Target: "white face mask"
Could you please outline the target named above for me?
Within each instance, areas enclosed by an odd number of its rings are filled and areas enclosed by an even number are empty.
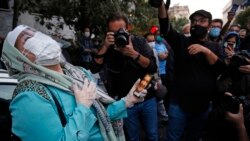
[[[152,42],[148,42],[148,45],[152,48],[154,48],[155,44],[155,42],[153,40]]]
[[[35,63],[44,66],[49,66],[59,64],[61,60],[61,49],[58,43],[50,37],[40,32],[36,32],[34,36],[29,39],[25,42],[24,47],[25,48],[22,53],[26,56],[29,52],[33,53],[36,57]],[[26,49],[27,51],[28,52],[24,53]]]
[[[95,38],[95,34],[92,33],[91,35],[91,39],[94,39]]]
[[[84,32],[84,36],[87,37],[91,36],[90,35],[90,32]]]
[[[226,41],[224,44],[225,49],[227,46],[228,48],[228,43]],[[233,46],[233,50],[236,46],[236,44],[233,44],[232,48]]]
[[[184,36],[189,37],[192,35],[189,33],[186,34],[184,34]]]

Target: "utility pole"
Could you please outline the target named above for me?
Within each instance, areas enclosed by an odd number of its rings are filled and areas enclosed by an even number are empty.
[[[13,29],[17,26],[18,20],[19,11],[18,8],[18,0],[14,0],[13,9],[13,16],[12,29]]]

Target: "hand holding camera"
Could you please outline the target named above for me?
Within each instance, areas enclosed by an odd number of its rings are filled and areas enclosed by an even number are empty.
[[[127,46],[125,45],[129,45],[130,40],[129,39],[130,35],[124,28],[120,28],[117,32],[114,33],[115,45],[119,48],[123,48]]]
[[[135,52],[131,39],[131,37],[129,37],[129,44],[122,48],[117,48],[118,52],[119,50],[123,55],[133,58],[131,59],[135,59],[138,55],[139,54],[136,50]]]
[[[234,124],[236,125],[236,127],[243,125],[244,125],[244,120],[243,111],[243,107],[241,103],[239,106],[239,112],[235,114],[230,112],[226,112],[226,116],[227,120],[228,120]]]
[[[128,46],[129,42],[129,33],[127,32],[126,31],[124,28],[120,28],[117,32],[107,32],[105,39],[104,46],[104,47],[108,48],[112,45],[116,45],[117,48],[125,48],[127,44]]]
[[[104,47],[108,49],[110,46],[115,44],[115,40],[114,33],[112,32],[107,32],[105,39],[104,46]]]
[[[241,65],[239,68],[240,72],[250,74],[250,61],[247,57],[246,60],[248,63],[248,65]]]
[[[229,66],[233,69],[235,70],[239,70],[240,66],[241,67],[240,71],[242,72],[242,71],[246,72],[250,72],[250,70],[247,70],[250,68],[246,67],[248,68],[244,67],[242,69],[242,66],[250,65],[250,54],[247,50],[243,50],[241,51],[236,53],[231,57]]]
[[[116,32],[114,34],[114,43],[116,48],[115,49],[119,51],[124,55],[130,57],[134,59],[138,56],[139,53],[136,51],[135,51],[132,43],[130,34],[123,28],[121,28]]]

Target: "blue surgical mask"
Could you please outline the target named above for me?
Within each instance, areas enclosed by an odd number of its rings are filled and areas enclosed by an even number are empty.
[[[159,35],[156,36],[156,40],[158,43],[162,42],[163,38]]]
[[[209,33],[210,37],[216,38],[219,37],[221,30],[220,28],[216,27],[213,28],[212,27]]]

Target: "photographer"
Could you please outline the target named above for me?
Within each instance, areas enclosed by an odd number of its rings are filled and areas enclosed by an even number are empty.
[[[112,97],[119,98],[126,94],[129,90],[129,89],[138,78],[142,78],[148,73],[152,74],[156,72],[157,67],[156,64],[156,60],[154,56],[153,51],[148,45],[146,41],[143,37],[133,36],[135,35],[129,35],[126,30],[128,25],[128,20],[123,14],[119,13],[115,13],[110,15],[107,21],[108,33],[107,31],[105,39],[103,45],[99,51],[94,57],[93,63],[90,68],[93,73],[98,72],[105,64],[107,67],[107,78],[108,92]],[[158,140],[157,121],[157,104],[154,92],[149,89],[145,101],[140,104],[137,104],[133,107],[128,109],[128,117],[125,121],[125,128],[127,132],[127,140],[139,140],[140,128],[140,122],[142,123],[146,133],[148,140],[153,141]]]
[[[250,54],[248,50],[243,50],[235,53],[229,60],[227,70],[224,72],[222,74],[217,81],[218,91],[220,94],[218,98],[219,103],[217,107],[214,109],[213,114],[214,118],[212,124],[216,125],[214,126],[215,131],[210,131],[217,139],[220,138],[224,140],[231,141],[239,140],[238,134],[238,133],[242,133],[239,136],[243,136],[244,134],[241,130],[246,130],[249,135],[250,123],[249,117],[250,109],[249,111],[250,101],[250,97],[249,99],[250,93],[250,79],[249,70],[250,62],[249,57],[250,59]],[[237,124],[235,124],[236,122],[230,122],[225,119],[225,114],[226,112],[226,119],[229,117],[238,119]],[[242,112],[242,107],[238,108],[240,103],[241,103],[244,109],[244,115]],[[224,96],[225,91],[227,94]],[[243,123],[243,117],[245,121]],[[230,95],[228,96],[228,92]],[[244,127],[244,129],[241,128]],[[241,114],[241,119],[240,117]],[[236,120],[231,120],[236,121]]]

